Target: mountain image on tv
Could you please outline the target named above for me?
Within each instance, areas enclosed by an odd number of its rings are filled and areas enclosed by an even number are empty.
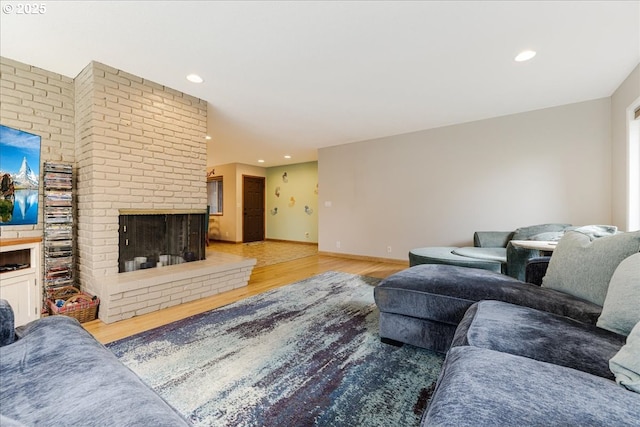
[[[41,137],[27,132],[0,125],[0,226],[37,224],[40,156]]]

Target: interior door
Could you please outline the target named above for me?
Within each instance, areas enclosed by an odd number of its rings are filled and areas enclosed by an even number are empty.
[[[265,177],[259,177],[243,176],[243,241],[244,243],[264,240],[265,234]]]

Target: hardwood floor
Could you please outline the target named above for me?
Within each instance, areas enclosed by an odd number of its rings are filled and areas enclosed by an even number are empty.
[[[318,254],[303,258],[262,267],[254,268],[248,286],[196,301],[169,308],[156,312],[109,324],[105,324],[100,320],[84,323],[85,329],[95,336],[97,340],[104,344],[147,330],[160,326],[197,314],[276,288],[328,271],[337,271],[382,278],[408,267],[408,264],[368,260],[358,260]]]
[[[255,258],[257,262],[255,267],[259,267],[306,257],[318,253],[318,244],[282,241],[266,240],[262,241],[249,243],[236,243],[212,241],[207,247],[207,253],[212,252],[224,252],[248,258]]]

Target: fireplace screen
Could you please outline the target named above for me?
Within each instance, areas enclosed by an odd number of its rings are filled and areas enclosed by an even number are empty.
[[[143,269],[177,264],[205,259],[205,223],[207,215],[205,213],[199,214],[190,213],[186,214],[143,214],[119,215],[119,272],[125,272]]]

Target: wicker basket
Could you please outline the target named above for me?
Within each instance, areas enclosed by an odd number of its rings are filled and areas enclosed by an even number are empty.
[[[47,304],[52,315],[64,315],[75,318],[81,323],[96,320],[99,303],[99,299],[86,293],[80,291],[76,288],[72,286],[66,286],[48,292]],[[56,300],[65,300],[64,304],[59,308],[56,304]]]

